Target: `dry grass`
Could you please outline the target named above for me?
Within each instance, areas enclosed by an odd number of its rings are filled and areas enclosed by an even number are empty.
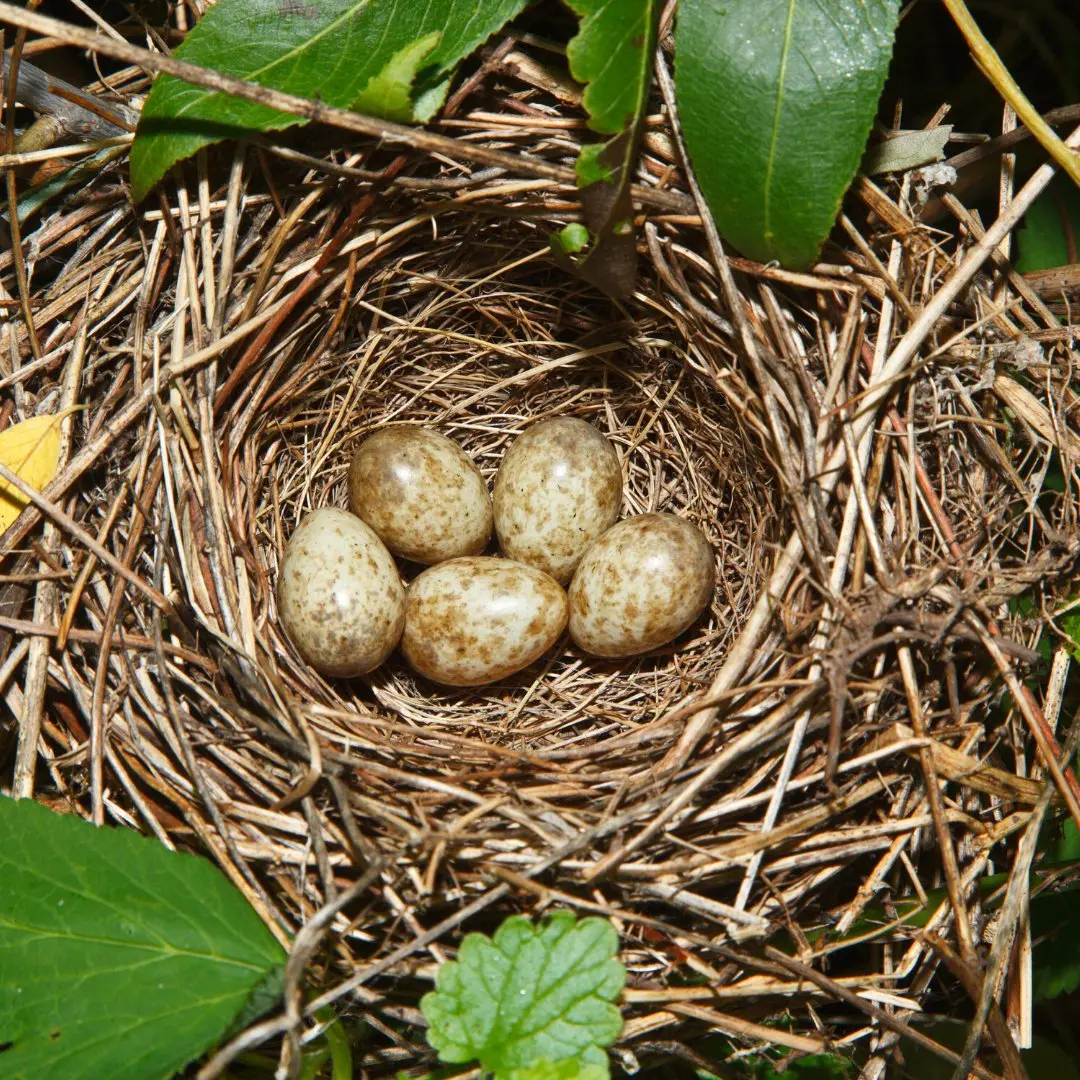
[[[932,1003],[942,960],[968,967],[993,915],[976,885],[993,867],[1019,866],[1001,923],[1008,941],[1028,890],[1027,849],[1055,793],[1080,809],[1071,772],[1043,776],[1071,660],[1053,621],[1078,551],[1073,333],[1038,298],[960,267],[982,232],[972,220],[931,230],[906,187],[857,184],[849,201],[851,243],[803,276],[732,260],[740,307],[733,311],[660,116],[654,118],[639,181],[679,193],[688,213],[645,213],[639,292],[619,308],[553,267],[545,256],[546,233],[576,213],[572,191],[415,157],[385,188],[377,178],[389,160],[366,146],[328,151],[330,172],[256,150],[201,159],[137,213],[120,198],[116,166],[27,229],[36,345],[16,318],[0,328],[5,422],[77,401],[69,458],[44,500],[50,524],[31,508],[5,536],[1,743],[5,787],[213,856],[284,942],[320,912],[327,933],[306,974],[377,1031],[368,1066],[416,1065],[417,994],[460,931],[554,903],[614,918],[631,975],[621,1053],[692,1055],[700,1033],[717,1029],[739,1044],[860,1053],[864,1077],[880,1077],[907,1019]],[[716,548],[720,581],[710,613],[675,646],[633,662],[597,662],[566,644],[506,684],[450,694],[414,677],[396,658],[368,679],[328,683],[301,663],[276,624],[273,586],[284,539],[309,508],[344,504],[344,474],[355,441],[387,419],[429,424],[460,441],[490,479],[509,440],[529,421],[559,413],[588,418],[612,438],[625,468],[628,512],[670,509],[701,524]],[[580,132],[543,89],[491,72],[457,113],[454,134],[567,162]],[[1052,649],[1051,675],[1030,692],[1019,686],[1043,639]],[[1017,953],[992,956],[1014,988],[1025,979],[1023,931]],[[10,251],[0,256],[0,299],[18,298]],[[906,897],[923,906],[921,931],[902,922]],[[1021,593],[1035,599],[1030,618],[1006,604]],[[786,1010],[791,1023],[768,1032],[759,1021]],[[1052,468],[1065,490],[1043,486]]]

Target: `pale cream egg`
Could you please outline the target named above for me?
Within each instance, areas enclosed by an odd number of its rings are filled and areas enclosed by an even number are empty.
[[[492,532],[492,506],[485,481],[475,465],[455,442],[435,430],[399,424],[386,426],[363,441],[353,457],[349,473],[349,499],[351,511],[373,528],[394,555],[425,564],[434,564],[452,558],[479,553],[486,547]]]
[[[583,556],[569,589],[570,614],[569,628],[572,639],[582,650],[601,657],[628,657],[651,651],[673,640],[696,620],[711,600],[715,582],[715,562],[712,548],[701,530],[682,518],[667,513],[637,515],[619,522],[598,539]]]
[[[317,509],[303,519],[288,542],[280,565],[277,590],[279,615],[285,629],[304,660],[326,676],[349,677],[369,672],[381,664],[398,643],[404,624],[405,595],[396,564],[377,534],[356,516],[338,508]]]
[[[475,686],[498,681],[528,666],[555,643],[567,623],[567,598],[564,590],[552,577],[536,569],[510,560],[491,557],[465,557],[444,562],[421,573],[409,586],[406,598],[405,628],[400,648],[408,663],[421,674],[438,683],[454,686]]]
[[[620,462],[611,442],[594,427],[579,418],[559,417],[536,423],[512,442],[505,455],[494,484],[495,527],[503,554],[551,574],[561,584],[567,584],[587,547],[618,520],[623,490]]]

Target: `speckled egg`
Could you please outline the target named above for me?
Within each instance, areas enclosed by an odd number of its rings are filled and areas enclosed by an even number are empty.
[[[349,471],[349,498],[351,511],[373,528],[394,555],[425,564],[434,564],[452,558],[480,553],[488,543],[492,529],[492,508],[485,481],[473,463],[456,443],[434,430],[404,425],[389,425],[367,438],[356,451]]]
[[[421,573],[408,587],[402,652],[411,667],[434,682],[455,686],[475,686],[497,681],[529,665],[551,647],[566,626],[568,614],[566,593],[552,577],[534,568],[505,559],[489,557],[465,557],[444,562]]]
[[[355,516],[341,509],[325,508],[314,511],[302,520],[287,544],[279,571],[277,594],[280,619],[300,654],[313,667],[327,676],[350,677],[368,672],[381,664],[398,643],[404,623],[405,595],[395,562],[375,532]]]
[[[601,657],[626,657],[648,652],[673,640],[696,620],[710,601],[716,580],[713,550],[700,529],[673,514],[646,514],[629,517],[611,528],[591,546],[579,564],[569,590],[570,615],[569,628],[573,640],[582,650]]]
[[[498,471],[494,488],[494,521],[501,548],[507,556],[547,572],[563,585],[569,581],[587,547],[617,521],[622,501],[622,474],[613,445],[593,426],[578,418],[558,417],[531,426],[511,444]]]

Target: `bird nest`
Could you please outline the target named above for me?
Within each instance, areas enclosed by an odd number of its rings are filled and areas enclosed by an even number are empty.
[[[297,698],[324,706],[326,721],[347,741],[354,732],[355,715],[396,718],[430,735],[451,734],[524,751],[569,753],[583,744],[594,757],[602,741],[624,737],[661,716],[707,685],[762,585],[770,533],[776,526],[771,489],[758,447],[744,437],[738,411],[724,395],[716,343],[697,341],[695,363],[686,331],[661,303],[635,304],[625,317],[536,258],[536,232],[497,221],[479,229],[471,213],[456,214],[440,221],[441,244],[389,253],[369,264],[366,283],[347,302],[351,307],[342,343],[292,371],[289,386],[268,366],[235,407],[242,413],[255,402],[250,429],[242,426],[225,503],[255,555],[254,573],[267,585],[275,580],[283,544],[302,515],[319,506],[348,506],[345,475],[357,442],[389,421],[428,425],[458,441],[491,483],[508,443],[532,420],[573,415],[589,420],[612,440],[625,467],[625,513],[674,512],[703,528],[717,552],[720,582],[710,616],[658,654],[631,661],[601,661],[563,645],[513,679],[470,691],[446,692],[393,660],[367,679],[326,682],[295,657],[279,629],[268,587],[257,591],[252,614],[265,652]],[[244,520],[243,507],[256,507],[253,519]],[[408,579],[421,568],[404,567]]]
[[[551,264],[545,237],[578,212],[573,189],[413,159],[383,179],[379,154],[329,151],[320,167],[254,155],[223,184],[167,185],[160,205],[132,212],[105,171],[85,197],[34,226],[36,359],[26,326],[7,323],[4,421],[80,402],[59,476],[4,537],[4,785],[213,856],[285,943],[305,925],[308,974],[381,1032],[365,1063],[386,1070],[415,1060],[416,989],[466,930],[555,903],[615,920],[630,976],[621,1059],[672,1051],[698,1063],[697,1036],[719,1030],[733,1047],[768,1043],[795,1052],[850,1051],[877,1077],[907,1025],[904,1012],[930,1003],[948,940],[966,956],[990,922],[1020,919],[975,888],[1045,816],[1053,791],[1076,803],[1074,778],[1053,761],[1049,788],[1041,780],[1062,694],[1021,684],[1046,639],[1057,673],[1070,662],[1049,618],[1077,554],[1071,332],[1030,288],[1009,306],[1001,297],[1019,278],[975,278],[962,260],[989,237],[957,202],[955,229],[932,235],[904,186],[855,185],[848,243],[806,275],[726,258],[704,232],[661,117],[653,119],[639,181],[641,278],[635,295],[617,305]],[[564,641],[529,669],[489,687],[448,691],[415,675],[396,657],[363,679],[325,680],[300,660],[277,621],[274,586],[285,541],[302,516],[318,506],[346,506],[346,467],[358,440],[389,421],[428,425],[458,441],[490,481],[509,442],[532,421],[562,414],[588,419],[616,445],[625,476],[624,514],[669,510],[700,525],[715,549],[719,580],[710,610],[673,645],[634,660],[596,660]],[[506,84],[495,77],[485,112],[463,113],[458,127],[494,144],[520,136],[545,91],[518,85],[504,125],[496,111]],[[569,161],[577,126],[533,131],[537,155]],[[10,251],[0,258],[8,294],[17,294]]]

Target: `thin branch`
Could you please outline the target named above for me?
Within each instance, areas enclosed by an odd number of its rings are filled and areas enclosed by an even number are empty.
[[[122,104],[103,101],[86,93],[75,86],[53,76],[23,59],[19,63],[16,75],[15,99],[39,115],[47,115],[55,119],[64,133],[84,139],[107,139],[133,131],[138,119],[138,112]],[[11,49],[0,55],[0,78],[6,79]]]

